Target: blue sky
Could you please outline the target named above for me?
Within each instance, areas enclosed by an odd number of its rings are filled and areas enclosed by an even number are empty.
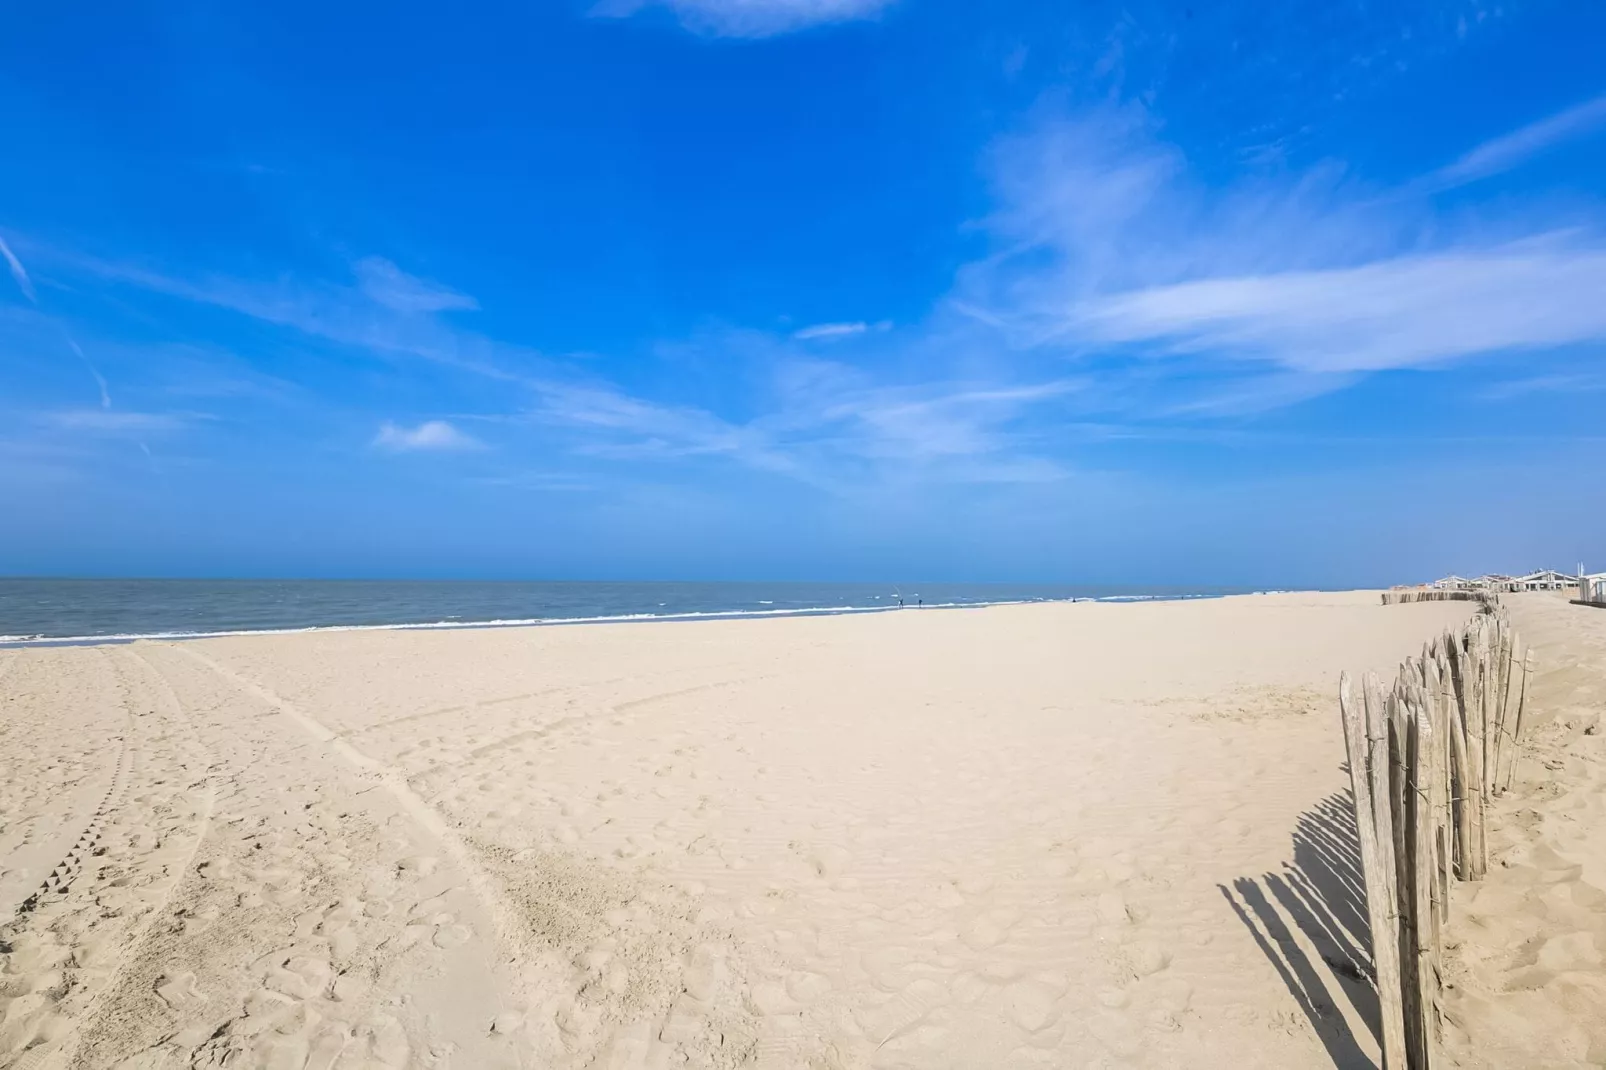
[[[1284,5],[967,3],[954,0],[536,0],[457,11],[416,4],[180,3],[19,8],[0,46],[0,254],[0,573],[1032,580],[1342,586],[1606,559],[1606,7],[1553,2]]]

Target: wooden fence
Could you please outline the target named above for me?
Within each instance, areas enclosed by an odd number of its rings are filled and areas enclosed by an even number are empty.
[[[1382,605],[1446,601],[1476,601],[1488,604],[1498,604],[1498,595],[1484,590],[1404,590],[1382,592]]]
[[[1518,640],[1503,610],[1486,605],[1458,636],[1447,632],[1402,665],[1391,690],[1385,691],[1374,673],[1364,675],[1358,701],[1347,673],[1340,678],[1340,704],[1356,806],[1356,817],[1379,997],[1384,1070],[1426,1070],[1441,1034],[1443,928],[1448,922],[1450,882],[1481,880],[1488,865],[1484,815],[1490,800],[1509,787],[1520,744],[1531,650],[1518,657]]]

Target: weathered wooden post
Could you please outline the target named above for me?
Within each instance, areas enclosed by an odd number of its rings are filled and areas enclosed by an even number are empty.
[[[1360,847],[1376,983],[1379,1000],[1384,1067],[1392,1070],[1405,1067],[1405,1044],[1396,902],[1394,894],[1393,831],[1389,828],[1387,730],[1383,723],[1381,692],[1374,675],[1368,673],[1363,682],[1363,703],[1356,703],[1347,672],[1340,677],[1340,705],[1355,802],[1357,836]]]
[[[1471,833],[1471,849],[1465,879],[1480,880],[1485,876],[1487,864],[1487,849],[1484,818],[1487,795],[1487,753],[1486,749],[1487,701],[1487,643],[1481,616],[1474,629],[1469,632],[1465,681],[1469,686],[1466,710],[1468,768],[1469,780],[1466,793]]]
[[[1522,676],[1513,730],[1513,751],[1511,760],[1507,770],[1506,789],[1509,790],[1514,773],[1518,755],[1516,746],[1521,742],[1527,681],[1532,671],[1533,653],[1531,647],[1525,653],[1522,669]]]
[[[1411,719],[1410,775],[1411,841],[1410,847],[1413,900],[1410,922],[1413,941],[1416,1008],[1414,1053],[1420,1060],[1412,1065],[1427,1068],[1439,1027],[1440,978],[1437,914],[1434,899],[1438,867],[1436,850],[1433,760],[1435,737],[1427,704],[1413,701],[1408,711]]]
[[[1482,609],[1459,635],[1448,632],[1401,665],[1392,689],[1385,694],[1375,674],[1364,675],[1358,704],[1347,672],[1340,677],[1340,709],[1351,776],[1380,1011],[1384,1070],[1427,1070],[1443,1029],[1443,926],[1448,923],[1451,879],[1480,880],[1487,871],[1486,807],[1499,785],[1511,783],[1522,733],[1527,680],[1532,670],[1532,651],[1524,651],[1521,682],[1515,681],[1517,638],[1497,600],[1481,591]],[[1450,595],[1403,592],[1398,600],[1442,600]]]

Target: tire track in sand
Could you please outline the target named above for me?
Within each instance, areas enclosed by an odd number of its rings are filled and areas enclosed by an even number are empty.
[[[397,808],[438,845],[441,852],[460,873],[484,917],[489,920],[494,944],[490,950],[503,983],[495,986],[500,992],[504,985],[511,989],[512,1004],[528,1008],[551,994],[543,991],[542,974],[521,911],[455,828],[448,824],[441,814],[411,788],[403,772],[363,752],[319,720],[264,685],[185,644],[172,644],[166,649],[198,665],[251,699],[277,712],[296,725],[303,734],[349,768],[356,777],[387,793]],[[492,1009],[498,1020],[518,1010],[503,1003]]]
[[[354,772],[384,788],[400,808],[430,834],[465,875],[497,929],[498,950],[508,962],[517,962],[519,941],[511,924],[514,912],[460,835],[421,797],[412,790],[402,772],[361,751],[323,723],[258,682],[240,674],[212,658],[189,647],[175,644],[170,649],[200,664],[230,684],[287,717],[314,741],[325,744],[328,750],[350,766]]]
[[[502,971],[490,958],[493,926],[458,868],[436,864],[437,842],[385,795],[306,737],[296,722],[263,708],[229,682],[165,645],[141,644],[127,659],[141,668],[147,706],[191,726],[212,754],[208,774],[218,799],[209,833],[166,909],[168,923],[156,925],[125,962],[119,979],[84,1030],[76,1065],[124,1070],[330,1070],[335,1066],[382,1070],[437,1064],[427,1053],[454,1051],[471,1066],[509,1068],[506,1059],[488,1058],[480,1014],[497,1014],[505,998],[489,981]]]
[[[107,812],[115,808],[125,787],[131,740],[135,734],[132,714],[125,710],[126,727],[119,739],[118,755],[112,765],[112,775],[107,789],[85,823],[83,829],[33,893],[19,903],[14,912],[15,916],[31,913],[46,895],[65,895],[78,874],[85,849],[98,843]],[[14,654],[0,661],[0,680],[4,677],[19,655]],[[104,659],[103,653],[97,649],[96,653]]]
[[[496,1033],[508,1028],[519,1035],[525,1064],[571,1068],[602,1066],[639,1070],[676,1052],[688,1065],[735,1068],[750,1048],[752,1028],[739,996],[742,970],[732,969],[729,980],[698,982],[704,960],[735,958],[731,935],[698,919],[694,901],[586,858],[538,852],[514,853],[469,840],[411,787],[403,772],[362,752],[313,716],[266,687],[186,644],[165,647],[293,722],[313,742],[347,765],[358,779],[388,792],[398,809],[431,836],[461,876],[493,931],[493,953],[516,1006],[498,1008]],[[727,683],[723,681],[651,696],[608,707],[609,714]],[[709,1004],[681,1007],[691,986],[708,992]]]
[[[86,1026],[160,918],[208,830],[214,801],[203,772],[210,761],[186,725],[152,710],[139,713],[133,683],[110,652],[102,652],[101,661],[117,678],[128,723],[112,784],[82,833],[40,888],[0,931],[0,944],[6,952],[0,983],[0,1065],[21,1070],[42,1070],[73,1065]]]
[[[546,738],[575,725],[594,721],[600,716],[617,715],[662,701],[701,692],[735,686],[769,678],[767,675],[723,681],[714,681],[607,705],[606,713],[587,712],[565,716],[531,729],[520,731],[474,748],[454,758],[445,759],[407,776],[408,781],[422,780],[443,771],[465,765],[474,760],[535,740]]]

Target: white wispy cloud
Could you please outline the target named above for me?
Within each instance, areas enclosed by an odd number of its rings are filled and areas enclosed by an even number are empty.
[[[0,236],[0,254],[5,260],[15,283],[31,303],[37,303],[37,297],[30,278],[21,262],[16,256],[8,244]]]
[[[568,449],[584,456],[630,460],[712,458],[826,487],[837,487],[844,469],[861,479],[877,479],[901,465],[927,466],[927,478],[970,481],[1038,479],[1056,467],[1036,455],[1008,456],[1023,445],[1014,426],[1036,407],[1065,397],[1071,391],[1063,376],[1024,382],[1013,376],[967,377],[888,385],[871,374],[805,358],[807,346],[827,339],[879,334],[891,348],[907,344],[892,337],[890,323],[818,324],[791,338],[741,330],[726,331],[711,343],[715,362],[754,358],[776,385],[771,404],[739,420],[703,408],[635,394],[529,351],[450,324],[438,314],[464,305],[445,296],[456,292],[432,283],[426,291],[395,283],[404,273],[372,268],[368,280],[382,280],[389,289],[177,275],[134,265],[68,256],[62,262],[104,278],[229,310],[341,345],[439,362],[516,388],[517,418],[563,432]],[[453,450],[482,445],[448,421],[434,420],[413,426],[386,421],[373,439],[374,447],[396,451]]]
[[[383,449],[401,452],[422,451],[455,451],[480,448],[483,444],[478,440],[462,432],[450,423],[442,420],[429,420],[411,428],[388,421],[382,424],[373,441],[373,445]]]
[[[1045,124],[1001,143],[993,158],[999,199],[989,223],[998,251],[964,272],[951,300],[985,326],[948,338],[939,324],[901,330],[861,321],[820,323],[783,335],[735,330],[681,347],[673,360],[752,369],[751,395],[716,407],[683,390],[667,396],[629,390],[594,373],[458,326],[445,314],[474,307],[473,299],[375,257],[358,261],[356,285],[179,275],[79,258],[77,266],[105,278],[220,307],[345,346],[432,361],[509,386],[507,418],[562,454],[595,462],[731,464],[836,491],[897,481],[1013,483],[1066,478],[1074,469],[1074,445],[1088,430],[1106,437],[1126,419],[1186,422],[1236,417],[1298,403],[1378,370],[1441,365],[1478,354],[1540,349],[1606,337],[1606,241],[1588,229],[1518,241],[1448,244],[1441,233],[1424,240],[1411,217],[1334,168],[1215,193],[1193,181],[1185,157],[1161,140],[1141,110],[1128,107]],[[390,451],[458,450],[482,445],[448,420],[382,424],[372,444]],[[852,338],[859,366],[817,360],[822,343]]]
[[[1537,350],[1606,339],[1606,239],[1598,228],[1529,235],[1519,240],[1461,239],[1441,225],[1427,205],[1382,197],[1329,168],[1279,183],[1253,183],[1212,194],[1194,184],[1182,155],[1156,138],[1140,109],[1124,109],[1070,122],[1051,122],[1002,146],[997,160],[1001,205],[992,222],[1001,252],[966,272],[954,303],[1022,347],[1140,357],[1166,354],[1215,363],[1266,362],[1312,377],[1316,390],[1341,388],[1350,373],[1439,365],[1481,354]],[[1299,399],[1311,393],[1285,380],[1264,395]]]
[[[1260,414],[1293,405],[1349,386],[1361,377],[1353,373],[1319,373],[1273,369],[1269,371],[1256,370],[1246,375],[1213,377],[1207,383],[1194,386],[1185,397],[1155,405],[1151,415],[1167,421],[1180,417],[1231,418]]]
[[[569,446],[574,452],[593,457],[635,461],[704,458],[721,459],[759,471],[786,475],[810,484],[823,485],[817,472],[760,420],[732,421],[700,407],[664,403],[627,393],[608,383],[569,383],[547,380],[533,383],[537,404],[524,418],[552,427],[563,428],[578,436]]]
[[[826,323],[814,325],[794,331],[791,336],[795,340],[801,341],[820,340],[829,341],[868,333],[890,330],[891,322],[883,321],[874,324],[859,322]]]
[[[1535,156],[1563,142],[1588,135],[1606,126],[1606,93],[1521,128],[1483,143],[1427,178],[1426,185],[1438,189],[1452,188],[1514,169]]]
[[[1395,252],[1410,235],[1412,222],[1336,164],[1322,164],[1303,174],[1251,179],[1224,189],[1209,189],[1193,175],[1186,157],[1166,141],[1144,108],[1130,104],[1044,118],[995,144],[989,159],[996,202],[987,223],[997,242],[997,252],[967,270],[958,294],[961,301],[978,294],[1001,305],[1000,312],[1031,308],[1039,298],[1050,304],[1076,293],[1092,294],[1219,275],[1310,269],[1359,263]]]
[[[869,325],[863,322],[853,322],[849,323],[830,323],[815,325],[795,331],[792,336],[795,340],[810,340],[842,338],[865,333],[869,329]]]
[[[1606,372],[1580,373],[1559,372],[1499,382],[1486,388],[1481,395],[1485,400],[1498,401],[1535,395],[1590,394],[1606,392]]]
[[[699,408],[664,404],[633,396],[610,385],[593,383],[575,384],[547,381],[536,384],[539,403],[538,414],[548,420],[605,432],[622,433],[651,450],[681,454],[733,453],[742,448],[742,428]]]
[[[366,257],[353,265],[362,292],[382,306],[403,313],[431,313],[456,310],[476,310],[479,306],[474,298],[439,284],[408,274],[387,259],[380,257]]]
[[[841,490],[889,482],[956,483],[1014,483],[1064,478],[1066,467],[1042,433],[1045,419],[1051,427],[1068,399],[1084,390],[1085,380],[1060,378],[1038,381],[940,379],[889,384],[864,370],[839,363],[796,357],[776,363],[777,393],[775,407],[751,423],[749,429],[820,484]]]
[[[417,290],[405,284],[373,289],[327,282],[308,282],[291,279],[260,281],[216,275],[182,275],[127,261],[109,260],[61,249],[50,249],[47,253],[63,268],[180,299],[218,307],[337,344],[397,357],[417,357],[502,382],[521,382],[525,374],[506,365],[517,364],[524,370],[541,364],[541,355],[522,347],[497,342],[444,321],[436,312],[473,307],[471,298],[416,280]],[[374,278],[389,278],[382,269]]]
[[[950,381],[887,385],[851,366],[782,355],[772,365],[775,389],[772,404],[748,420],[732,420],[698,407],[664,404],[598,384],[538,383],[539,404],[528,416],[542,424],[577,430],[586,436],[571,448],[592,457],[663,461],[700,457],[725,459],[752,469],[784,475],[830,491],[892,478],[956,482],[1017,482],[1062,476],[1063,467],[1032,452],[1033,443],[1021,428],[1027,416],[1084,388],[1078,379],[1008,384]]]
[[[196,417],[190,414],[107,410],[103,408],[58,410],[41,414],[40,418],[43,423],[62,430],[113,435],[135,434],[144,435],[176,431],[184,427]]]
[[[938,383],[907,387],[872,387],[837,390],[826,396],[817,407],[804,407],[801,414],[821,424],[845,424],[849,436],[841,441],[861,456],[881,459],[927,461],[965,457],[980,459],[1013,452],[1020,444],[1010,430],[1027,410],[1079,391],[1084,385],[1072,379],[1010,385],[962,383]]]
[[[1238,359],[1263,359],[1303,371],[1334,373],[1432,365],[1475,354],[1559,346],[1606,338],[1606,303],[1597,299],[1606,289],[1606,246],[1571,248],[1558,242],[1553,248],[1529,246],[1454,249],[1430,255],[1396,257],[1350,268],[1209,279],[1121,293],[1082,302],[1072,310],[1066,326],[1079,337],[1111,342],[1163,341],[1178,351],[1212,352]]]
[[[992,158],[998,208],[987,220],[995,252],[964,270],[946,305],[971,314],[957,329],[938,315],[914,329],[857,321],[812,324],[787,335],[734,329],[708,342],[694,338],[667,355],[685,368],[742,369],[742,385],[710,401],[687,375],[665,390],[633,390],[595,375],[595,366],[564,362],[459,326],[448,313],[476,307],[471,298],[377,258],[357,261],[355,284],[245,280],[175,274],[79,258],[77,267],[108,279],[222,307],[344,346],[397,357],[417,357],[507,385],[509,427],[587,465],[612,460],[732,464],[832,489],[896,480],[1021,482],[1064,478],[1076,468],[1074,444],[1089,435],[1144,433],[1144,420],[1183,426],[1289,406],[1386,369],[1440,366],[1482,354],[1539,350],[1606,338],[1606,241],[1600,229],[1456,240],[1426,204],[1381,196],[1336,165],[1213,191],[1193,177],[1186,157],[1163,141],[1143,109],[1128,106],[1046,121],[999,144]],[[373,440],[377,448],[400,451],[463,449],[480,443],[443,419],[412,426],[387,421]],[[845,339],[859,366],[818,360],[824,343]]]
[[[864,369],[816,360],[810,353],[826,334],[801,339],[733,328],[678,351],[673,359],[730,367],[733,361],[756,369],[755,395],[742,415],[630,391],[582,370],[454,325],[416,303],[404,309],[377,300],[362,288],[278,279],[262,282],[213,276],[188,276],[82,257],[58,257],[63,264],[105,279],[223,308],[342,346],[439,362],[508,386],[509,422],[544,429],[554,447],[575,456],[636,462],[713,461],[782,476],[837,492],[889,480],[939,482],[1017,482],[1063,477],[1065,466],[1032,423],[1081,392],[1082,386],[1061,374],[1023,375],[962,359],[957,367],[916,330],[900,338],[887,323],[851,327],[851,336],[880,335]],[[434,420],[415,426],[386,422],[372,439],[375,447],[396,452],[472,448],[480,443],[446,420]],[[891,354],[924,351],[918,375],[892,383],[871,369]]]
[[[498,475],[472,477],[469,482],[476,485],[501,488],[549,492],[579,492],[593,490],[595,485],[584,477],[572,472],[537,470],[522,470]]]
[[[706,35],[741,38],[763,38],[796,31],[817,25],[873,18],[892,5],[895,0],[605,0],[593,8],[593,14],[604,17],[627,17],[649,7],[661,6],[670,10],[687,30]]]

